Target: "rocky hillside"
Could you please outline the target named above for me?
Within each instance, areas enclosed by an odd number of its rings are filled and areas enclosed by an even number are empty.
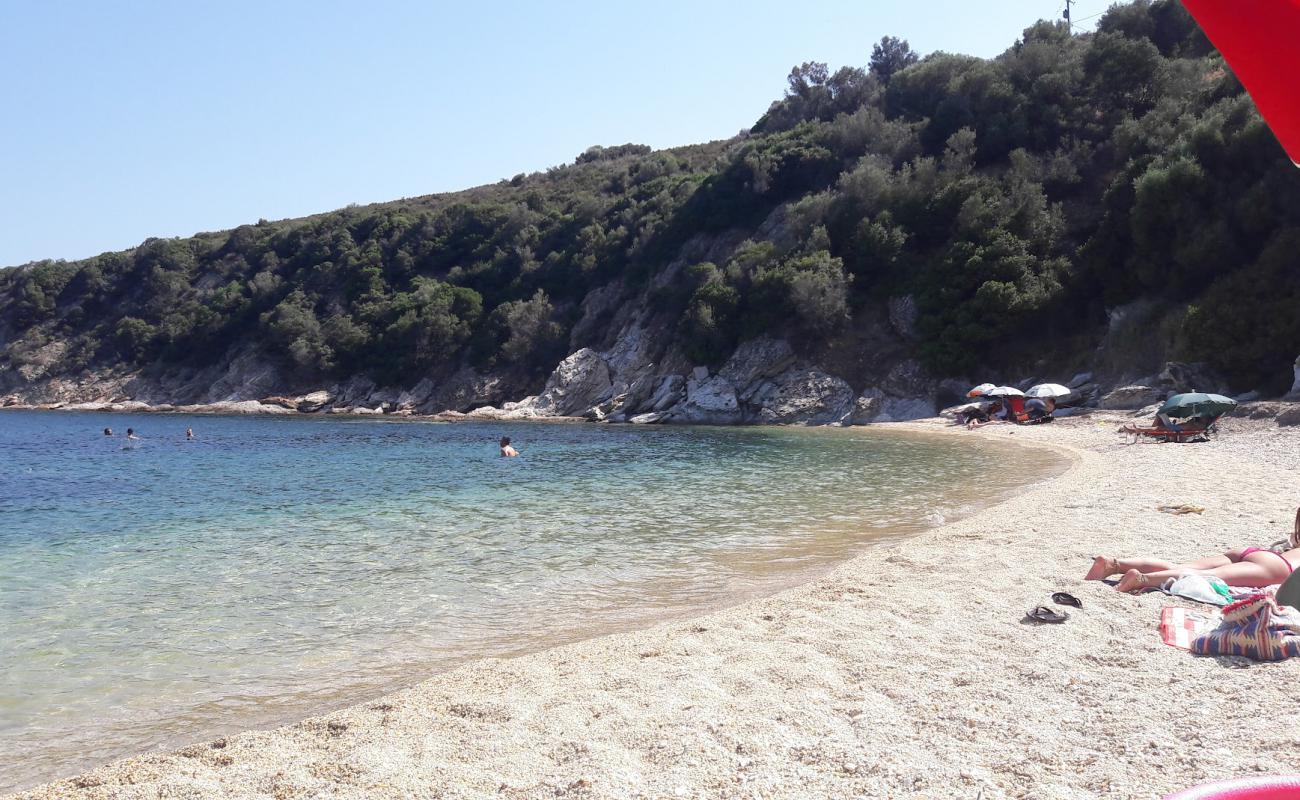
[[[1280,395],[1290,388],[1299,341],[1300,180],[1240,86],[1177,2],[1161,0],[1111,8],[1092,35],[1072,35],[1065,25],[1040,21],[994,60],[939,53],[920,58],[898,39],[881,40],[863,69],[806,63],[792,70],[787,90],[746,133],[727,141],[661,151],[635,145],[590,148],[571,164],[469,190],[165,240],[77,262],[43,261],[0,271],[0,395],[8,403],[223,405],[225,409],[432,413],[494,407],[487,416],[584,415],[596,419],[673,422],[822,423],[907,418],[931,413],[975,379],[1075,381],[1086,402],[1127,403],[1179,387]]]

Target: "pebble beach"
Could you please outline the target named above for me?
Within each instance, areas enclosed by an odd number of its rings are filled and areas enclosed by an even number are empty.
[[[1300,771],[1300,728],[1290,708],[1300,663],[1261,664],[1234,657],[1198,657],[1162,644],[1156,628],[1162,606],[1195,604],[1158,594],[1131,596],[1082,578],[1094,555],[1152,555],[1181,561],[1248,545],[1267,546],[1286,537],[1300,501],[1300,428],[1280,428],[1271,420],[1227,419],[1217,440],[1198,444],[1128,444],[1116,431],[1128,416],[1098,413],[1028,428],[998,423],[972,432],[937,420],[895,425],[899,430],[1006,440],[1064,454],[1070,466],[1002,502],[914,537],[876,545],[805,584],[708,614],[511,658],[472,663],[387,696],[274,730],[252,731],[167,752],[145,754],[16,794],[12,798],[664,798],[1150,798],[1216,778]],[[1084,603],[1063,625],[1039,625],[1024,616],[1059,590],[1072,593]],[[1162,514],[1158,505],[1203,506],[1201,514]]]

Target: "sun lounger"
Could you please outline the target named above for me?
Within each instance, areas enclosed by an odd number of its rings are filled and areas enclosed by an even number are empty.
[[[1183,443],[1208,440],[1217,434],[1217,417],[1206,422],[1199,423],[1192,421],[1172,427],[1168,427],[1161,425],[1146,427],[1135,425],[1125,425],[1120,430],[1124,433],[1139,437],[1147,437],[1159,441]]]

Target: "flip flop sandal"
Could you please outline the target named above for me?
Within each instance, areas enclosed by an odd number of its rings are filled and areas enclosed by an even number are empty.
[[[1082,609],[1082,604],[1080,600],[1072,595],[1064,592],[1058,592],[1051,595],[1052,601],[1057,604],[1071,606]]]
[[[1029,611],[1026,616],[1035,621],[1046,623],[1063,623],[1069,618],[1069,614],[1064,612],[1059,613],[1046,606],[1038,606]]]

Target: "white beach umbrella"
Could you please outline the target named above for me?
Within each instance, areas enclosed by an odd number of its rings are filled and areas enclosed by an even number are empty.
[[[1072,390],[1065,386],[1058,384],[1048,383],[1033,386],[1025,392],[1025,396],[1033,398],[1056,398],[1065,396],[1071,394]]]
[[[986,396],[992,397],[1015,396],[1024,396],[1024,392],[1014,387],[1006,386],[999,386],[987,392]]]
[[[969,390],[967,397],[973,397],[982,396],[996,388],[995,384],[989,383],[983,383]]]

